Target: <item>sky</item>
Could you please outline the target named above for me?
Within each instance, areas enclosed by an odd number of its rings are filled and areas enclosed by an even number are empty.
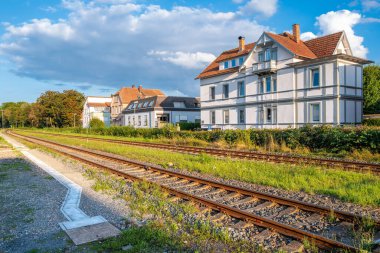
[[[91,96],[108,96],[124,86],[141,85],[146,88],[160,89],[169,95],[199,96],[199,81],[194,78],[214,59],[223,51],[237,47],[239,35],[245,36],[247,43],[256,41],[264,30],[279,33],[291,30],[294,23],[301,24],[301,38],[305,40],[331,33],[344,30],[350,42],[354,55],[380,63],[380,49],[378,40],[380,33],[380,0],[321,0],[317,1],[295,0],[223,0],[216,1],[116,0],[13,0],[0,2],[0,103],[22,101],[33,102],[42,93],[48,90],[60,91],[74,89]]]

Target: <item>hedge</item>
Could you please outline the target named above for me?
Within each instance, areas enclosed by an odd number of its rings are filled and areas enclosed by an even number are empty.
[[[370,118],[368,119],[364,119],[363,121],[363,125],[372,126],[380,126],[380,118]]]
[[[373,152],[380,153],[380,128],[367,126],[357,127],[340,127],[322,126],[314,127],[308,126],[296,129],[260,129],[238,130],[192,131],[177,131],[175,126],[167,126],[163,128],[146,129],[129,127],[119,127],[113,126],[106,128],[92,128],[87,130],[82,128],[74,128],[63,130],[78,133],[86,133],[104,135],[114,136],[151,138],[177,138],[181,139],[192,138],[209,142],[213,142],[224,141],[232,145],[242,142],[249,145],[262,146],[267,146],[272,144],[281,145],[285,144],[289,148],[293,149],[301,147],[305,147],[313,151],[324,151],[336,153],[343,151],[351,152],[355,149],[367,149]]]

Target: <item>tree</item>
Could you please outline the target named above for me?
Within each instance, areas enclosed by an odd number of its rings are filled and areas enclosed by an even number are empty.
[[[91,119],[89,124],[90,126],[90,128],[100,128],[105,127],[105,126],[104,122],[97,118],[92,118],[94,119]]]
[[[364,107],[363,109],[364,113],[380,113],[380,66],[378,65],[369,65],[364,68],[363,73],[363,89],[364,103]]]

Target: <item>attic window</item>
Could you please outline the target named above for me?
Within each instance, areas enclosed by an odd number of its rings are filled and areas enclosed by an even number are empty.
[[[228,61],[225,61],[224,64],[224,69],[228,69],[229,66]]]
[[[185,103],[183,102],[174,102],[173,105],[174,103],[174,108],[186,108]]]
[[[154,102],[153,100],[149,102],[148,107],[152,107]]]
[[[243,65],[244,59],[244,57],[240,57],[239,60],[239,66]]]
[[[143,108],[147,107],[148,101],[147,101],[145,102],[144,102],[142,107],[145,107]]]

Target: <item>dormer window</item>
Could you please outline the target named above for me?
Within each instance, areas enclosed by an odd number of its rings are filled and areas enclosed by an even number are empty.
[[[262,51],[258,53],[258,62],[263,62],[264,60],[264,52]]]
[[[243,65],[244,61],[244,57],[240,57],[239,60],[239,66]]]
[[[231,62],[231,67],[236,67],[236,59],[232,59]]]
[[[228,61],[225,61],[224,64],[224,69],[228,69],[229,66]]]

